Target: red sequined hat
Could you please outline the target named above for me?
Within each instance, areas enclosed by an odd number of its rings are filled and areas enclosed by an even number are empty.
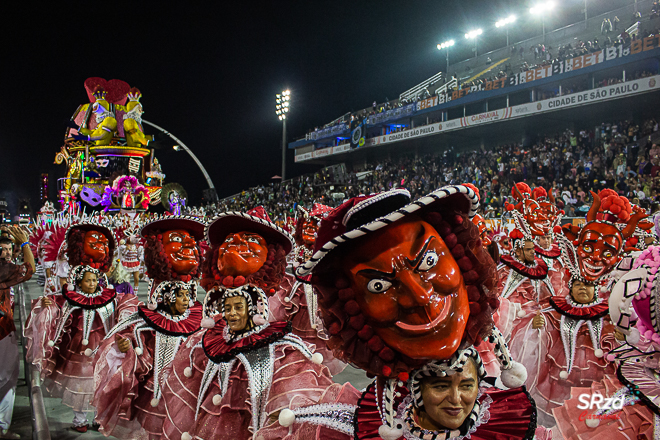
[[[360,196],[352,198],[330,212],[321,222],[315,244],[314,253],[310,259],[296,269],[296,274],[300,277],[310,274],[325,255],[343,243],[362,236],[380,229],[411,214],[419,214],[430,211],[441,205],[449,204],[459,211],[467,214],[470,219],[475,215],[478,205],[478,193],[468,186],[464,185],[456,185],[443,187],[410,204],[410,195],[408,191],[403,189],[396,189],[367,196]]]

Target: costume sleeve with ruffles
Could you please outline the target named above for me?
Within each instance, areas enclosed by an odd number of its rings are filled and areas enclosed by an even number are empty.
[[[140,383],[146,380],[152,371],[153,359],[154,339],[151,332],[142,332],[140,336],[144,350],[142,355],[138,356],[135,351],[137,344],[131,327],[118,334],[131,341],[131,348],[125,353],[120,353],[114,335],[104,340],[95,357],[95,368],[94,372],[95,386],[93,405],[97,409],[96,422],[101,425],[101,431],[107,436],[112,435],[118,438],[138,438],[136,433],[142,430],[140,423],[134,420],[135,412],[134,406],[140,390]]]
[[[52,373],[54,365],[48,361],[53,357],[56,347],[49,346],[48,342],[54,339],[61,316],[61,308],[65,301],[64,297],[60,294],[56,294],[46,296],[54,302],[47,307],[43,307],[41,300],[43,298],[38,298],[32,301],[32,308],[25,325],[24,330],[24,335],[27,339],[26,348],[26,355],[27,361],[36,366],[41,373],[42,379]]]
[[[265,440],[276,440],[280,439],[287,440],[352,440],[353,436],[341,432],[323,425],[311,423],[294,424],[292,427],[282,427],[276,419],[269,425],[259,430],[255,438]],[[334,384],[327,388],[318,401],[315,401],[305,396],[298,395],[293,397],[289,404],[289,409],[294,410],[320,404],[325,404],[330,406],[339,404],[356,405],[361,395],[362,394],[349,383],[343,385]]]
[[[312,286],[296,281],[294,277],[287,274],[276,293],[269,298],[270,321],[290,321],[292,325],[292,332],[314,348],[314,350],[323,356],[323,365],[327,366],[333,376],[344,370],[346,364],[335,358],[333,353],[327,346],[328,337],[320,319],[316,318],[315,328],[312,327],[308,297],[314,295]]]

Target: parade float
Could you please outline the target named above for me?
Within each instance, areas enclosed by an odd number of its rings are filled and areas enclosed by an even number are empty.
[[[66,165],[66,177],[59,179],[59,200],[64,210],[75,205],[85,205],[106,211],[140,212],[148,210],[150,206],[161,204],[168,210],[172,208],[170,199],[165,205],[161,193],[165,176],[155,155],[155,149],[158,145],[153,136],[144,133],[142,121],[143,107],[140,101],[142,95],[138,89],[121,80],[109,80],[93,77],[87,79],[84,84],[90,102],[77,107],[65,132],[64,144],[56,155],[54,163]],[[179,194],[186,192],[179,190]]]

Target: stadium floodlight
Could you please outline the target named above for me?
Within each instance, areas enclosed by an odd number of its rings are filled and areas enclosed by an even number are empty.
[[[276,114],[278,118],[283,124],[282,153],[282,183],[285,179],[286,165],[286,116],[290,109],[291,92],[287,89],[279,94],[276,94]]]
[[[437,45],[437,49],[440,50],[446,49],[446,71],[447,77],[449,74],[449,48],[455,45],[455,40],[452,39]]]
[[[465,34],[465,38],[468,39],[470,39],[475,38],[483,33],[483,30],[481,29],[476,29]]]
[[[478,57],[478,39],[477,37],[483,33],[483,29],[476,29],[465,34],[465,38],[468,39],[474,39],[475,45],[474,49],[475,55],[475,57]]]
[[[533,15],[540,15],[542,20],[543,41],[545,44],[545,20],[548,13],[554,9],[555,5],[552,1],[548,1],[550,2],[540,3],[530,8],[530,13]]]
[[[507,28],[506,29],[507,45],[508,48],[509,44],[509,29],[508,25],[515,22],[517,18],[515,15],[511,15],[508,17],[500,20],[495,23],[496,28],[503,27]]]

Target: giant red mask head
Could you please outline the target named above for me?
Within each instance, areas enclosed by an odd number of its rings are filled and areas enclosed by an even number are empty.
[[[162,237],[163,249],[175,272],[180,275],[188,275],[199,267],[199,254],[195,240],[186,230],[179,229],[177,230],[172,230],[162,233]]]
[[[415,216],[365,237],[361,244],[345,256],[343,268],[356,295],[355,299],[367,323],[386,344],[409,357],[417,359],[440,359],[450,356],[457,348],[462,339],[469,314],[468,298],[460,269],[446,245],[434,227]]]
[[[476,214],[472,220],[474,224],[478,227],[481,240],[484,247],[491,245],[492,241],[488,234],[488,231],[486,223],[484,219],[480,214]]]
[[[262,236],[252,232],[242,231],[243,232],[233,233],[228,235],[223,243],[219,247],[217,262],[217,268],[220,274],[226,276],[247,276],[257,272],[265,264],[268,254],[268,249],[266,241]]]
[[[577,248],[578,263],[580,271],[585,279],[590,282],[594,282],[604,275],[610,272],[621,259],[620,255],[623,244],[623,238],[618,228],[610,224],[597,222],[587,223],[580,233]]]
[[[551,228],[551,223],[545,211],[537,201],[529,199],[523,200],[523,215],[529,226],[531,233],[535,236],[540,236],[548,234]]]
[[[304,244],[309,248],[313,248],[317,233],[318,229],[319,220],[314,217],[310,217],[303,220],[302,228],[302,232],[301,236]]]
[[[94,263],[99,263],[104,261],[108,255],[109,251],[109,245],[108,238],[102,233],[95,230],[90,230],[85,232],[83,244],[83,252],[90,257]]]

